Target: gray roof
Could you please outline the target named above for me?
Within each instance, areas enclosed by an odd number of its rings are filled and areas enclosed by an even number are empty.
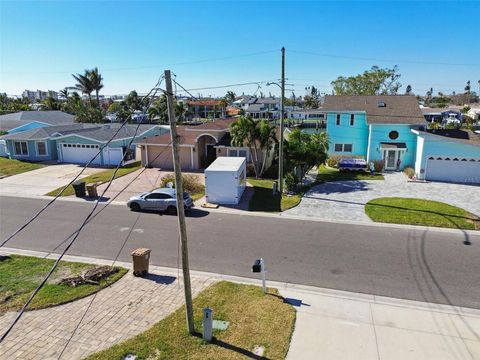
[[[265,110],[265,108],[263,104],[249,104],[246,110],[244,111],[251,112],[256,112],[260,111]]]
[[[95,128],[89,128],[74,132],[73,134],[78,135],[92,139],[101,142],[105,142],[111,139],[112,137],[121,125],[122,124],[113,124],[109,125],[105,125]],[[119,139],[130,138],[134,136],[137,125],[125,125],[115,136],[113,139]],[[136,135],[139,136],[157,125],[153,125],[143,124],[138,126],[138,130]]]
[[[73,124],[75,120],[75,116],[61,111],[22,111],[18,112],[4,115],[0,115],[0,130],[8,131],[12,129],[32,122],[37,121],[45,123],[52,125],[60,125]]]
[[[121,125],[122,124],[90,124],[78,123],[78,124],[51,126],[19,132],[2,136],[0,139],[5,140],[32,140],[48,138],[57,133],[61,136],[70,135],[77,135],[101,142],[105,142],[111,139],[112,137]],[[129,138],[134,136],[137,125],[125,125],[114,137],[113,139],[118,139]],[[139,125],[137,136],[138,136],[157,125]]]
[[[98,125],[90,124],[77,123],[75,124],[68,125],[48,126],[19,132],[5,135],[0,137],[0,139],[5,140],[32,140],[49,138],[51,136],[56,133],[63,135],[74,133],[81,131],[86,128],[98,128]]]
[[[353,96],[337,96],[326,96],[323,108],[324,112],[364,111],[367,115],[367,122],[370,124],[383,124],[387,123],[398,124],[421,124],[426,123],[415,96],[403,95]],[[385,107],[379,107],[379,103],[384,103]]]

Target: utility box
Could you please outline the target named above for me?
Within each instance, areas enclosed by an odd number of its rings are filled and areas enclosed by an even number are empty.
[[[238,204],[240,201],[246,186],[246,157],[218,157],[205,171],[206,202],[216,204]]]
[[[133,261],[133,275],[136,276],[143,276],[147,274],[148,274],[149,266],[149,262],[151,250],[146,248],[138,248],[131,253]]]
[[[210,308],[204,308],[203,311],[203,340],[208,341],[206,342],[211,342],[212,338],[213,322],[213,310]]]

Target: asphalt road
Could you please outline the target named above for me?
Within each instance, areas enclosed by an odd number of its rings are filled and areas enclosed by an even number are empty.
[[[265,257],[269,279],[287,282],[416,300],[480,308],[480,235],[361,225],[351,225],[258,216],[210,213],[196,208],[187,220],[191,269],[253,278],[250,266],[255,258]],[[68,254],[101,258],[115,258],[125,242],[118,260],[129,261],[131,250],[138,247],[152,248],[152,261],[155,265],[177,267],[178,227],[176,217],[150,213],[132,213],[125,206],[112,205],[103,210],[86,226]],[[65,242],[91,208],[93,204],[58,201],[25,230],[7,244],[8,247],[44,251],[62,251]],[[0,236],[3,240],[32,215],[46,201],[5,197],[0,197]],[[471,245],[463,244],[467,237]]]

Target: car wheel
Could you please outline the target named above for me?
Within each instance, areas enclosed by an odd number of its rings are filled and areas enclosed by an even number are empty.
[[[173,206],[169,206],[166,211],[168,213],[166,214],[173,215],[177,215],[177,208]]]
[[[137,203],[133,203],[131,204],[130,205],[130,209],[133,211],[137,212],[141,210],[141,208],[139,204]]]

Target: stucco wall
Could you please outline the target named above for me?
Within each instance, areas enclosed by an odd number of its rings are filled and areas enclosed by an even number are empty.
[[[329,155],[350,155],[361,156],[366,158],[367,154],[368,140],[368,127],[366,121],[366,117],[365,113],[357,112],[340,113],[340,125],[336,124],[337,113],[327,113],[327,132],[330,140],[329,151]],[[352,152],[335,152],[335,144],[352,144]],[[355,113],[354,125],[350,127],[350,115]]]
[[[415,157],[417,145],[416,144],[417,138],[415,134],[411,132],[412,125],[390,124],[371,124],[371,134],[368,161],[382,160],[381,142],[405,143],[407,147],[406,151],[403,152],[400,159],[401,161],[401,168],[408,166],[414,166],[415,162]],[[392,131],[398,131],[398,138],[394,139],[390,139],[389,134]]]
[[[37,155],[36,141],[32,140],[22,141],[23,142],[27,142],[28,151],[28,155],[16,155],[14,149],[14,140],[6,140],[6,148],[10,158],[12,159],[33,161],[35,162],[52,160],[56,160],[57,156],[54,142],[47,140],[38,140],[41,141],[45,141],[47,148],[47,156],[41,156]]]

